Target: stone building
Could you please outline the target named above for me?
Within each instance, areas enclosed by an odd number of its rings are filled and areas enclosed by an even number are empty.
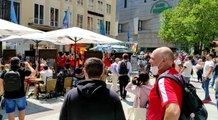
[[[174,48],[174,46],[170,44],[164,42],[160,40],[158,36],[158,32],[160,28],[160,13],[165,10],[174,7],[178,4],[178,0],[117,0],[117,13],[116,15],[118,27],[118,34],[117,39],[119,39],[123,41],[127,41],[135,43],[138,43],[139,47],[143,50],[151,51],[155,48],[162,46],[167,46],[173,48]]]

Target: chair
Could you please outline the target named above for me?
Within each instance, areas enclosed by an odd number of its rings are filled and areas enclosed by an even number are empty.
[[[47,100],[49,98],[54,97],[56,93],[55,92],[56,85],[57,81],[57,79],[54,79],[50,77],[46,79],[46,83],[45,86],[40,86],[40,90],[39,93],[41,94],[45,94],[45,97],[43,97]]]
[[[67,89],[71,89],[72,87],[72,77],[67,77],[65,78],[64,79],[64,90],[65,94]]]
[[[46,88],[44,89],[46,89],[46,93],[49,93],[47,94],[52,95],[55,91],[55,90],[57,79],[49,79],[46,84]]]

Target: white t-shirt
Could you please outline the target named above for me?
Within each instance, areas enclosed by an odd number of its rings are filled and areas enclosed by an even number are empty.
[[[179,65],[182,64],[181,60],[180,59],[176,59],[175,61],[174,59],[175,64],[175,68],[177,71],[178,73],[179,71]]]
[[[47,70],[40,71],[40,74],[44,82],[45,85],[46,83],[46,78],[54,76],[53,75],[53,74],[52,70],[49,69]]]
[[[118,63],[114,62],[110,67],[109,69],[111,72],[112,73],[118,73],[117,70]]]
[[[206,61],[203,69],[203,77],[206,77],[207,73],[208,75],[209,69],[211,67],[215,68],[213,67],[215,66],[213,61],[211,59],[210,61]],[[212,71],[211,74],[207,77],[211,78],[212,76]]]
[[[191,61],[189,60],[185,62],[183,66],[186,67],[184,71],[182,73],[183,76],[186,77],[191,77],[192,65]]]

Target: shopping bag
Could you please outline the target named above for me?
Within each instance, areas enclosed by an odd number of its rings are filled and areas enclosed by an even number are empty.
[[[145,108],[129,108],[127,112],[127,120],[146,120],[147,109]]]

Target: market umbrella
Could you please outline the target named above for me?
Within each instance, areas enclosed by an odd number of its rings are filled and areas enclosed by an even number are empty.
[[[17,35],[21,35],[33,33],[39,33],[43,31],[37,30],[30,28],[17,24],[1,19],[0,20],[0,36],[4,36]]]
[[[5,42],[18,43],[23,43],[23,44],[25,43],[36,44],[36,55],[38,55],[38,45],[41,44],[52,44],[50,43],[55,44],[51,41],[53,40],[45,39],[39,39],[38,36],[43,36],[45,32],[41,32],[39,33],[35,33],[29,34],[18,36],[19,35],[14,35],[0,39],[1,42]]]
[[[50,43],[55,44],[50,41],[52,40],[46,39],[38,39],[38,36],[42,36],[45,32],[41,32],[39,33],[35,33],[29,34],[18,36],[19,35],[14,35],[7,37],[1,38],[0,41],[3,42],[19,43],[26,44],[24,43],[36,44],[36,49],[35,53],[36,51],[36,56],[34,57],[39,57],[39,52],[38,48],[39,44],[52,44]]]
[[[95,43],[93,44],[102,43],[100,44],[109,43],[118,43],[122,41],[120,41],[106,36],[87,30],[76,27],[71,27],[73,28],[61,29],[58,30],[47,32],[44,34],[47,35],[42,37],[45,39],[49,38],[55,40],[60,44],[67,44],[84,43]]]
[[[122,41],[120,41],[106,36],[87,30],[76,27],[71,27],[73,28],[61,29],[53,31],[51,31],[44,34],[47,35],[42,37],[45,39],[51,39],[58,44],[62,44],[65,45],[70,44],[74,44],[75,48],[74,46],[75,58],[76,56],[76,44],[79,43],[84,43],[99,44],[114,43],[118,43]],[[76,60],[75,63],[76,65]]]
[[[33,36],[31,35],[21,36],[26,39],[41,40],[46,40],[52,42],[53,44],[60,45],[64,45],[75,44],[75,46],[74,53],[76,57],[76,44],[79,43],[85,43],[98,44],[115,43],[120,43],[121,41],[105,36],[88,30],[82,29],[77,27],[73,27],[71,28],[61,29],[53,31],[43,33],[39,35],[35,35]],[[5,38],[3,41],[6,40]]]

